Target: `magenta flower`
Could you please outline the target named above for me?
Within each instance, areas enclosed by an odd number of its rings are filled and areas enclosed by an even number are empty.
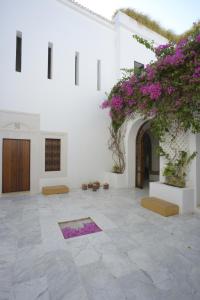
[[[200,43],[200,34],[198,35],[197,35],[195,40],[197,40],[195,41]]]
[[[171,86],[170,86],[168,87],[167,88],[167,92],[169,95],[173,94],[173,93],[175,90],[175,88]]]
[[[144,95],[149,95],[152,100],[156,100],[160,97],[161,93],[161,87],[160,83],[154,83],[147,85],[140,88],[141,93]]]
[[[161,62],[161,64],[165,66],[166,65],[172,65],[176,66],[183,63],[184,61],[184,55],[182,51],[182,49],[178,48],[177,48],[175,53],[171,55],[168,55],[163,58]]]
[[[181,48],[185,46],[187,44],[188,40],[187,38],[184,38],[180,40],[177,44],[177,48]]]
[[[157,56],[161,56],[160,55],[163,51],[164,50],[170,47],[170,44],[166,44],[162,45],[159,45],[156,49],[155,47],[155,52]]]
[[[128,102],[128,105],[131,106],[136,104],[137,103],[136,100],[132,99],[131,98]]]
[[[117,111],[121,110],[123,106],[123,99],[119,96],[113,96],[113,98],[111,100],[111,107]]]
[[[133,93],[133,89],[129,81],[125,81],[124,83],[123,81],[121,88],[123,92],[124,92],[129,96],[131,96]]]
[[[146,67],[147,79],[150,81],[154,79],[156,71],[155,73],[155,70],[151,67],[153,66],[147,65]]]
[[[200,65],[196,67],[192,76],[194,78],[200,78]]]
[[[100,107],[103,109],[107,109],[106,108],[110,107],[110,102],[107,100],[103,101],[103,102]]]

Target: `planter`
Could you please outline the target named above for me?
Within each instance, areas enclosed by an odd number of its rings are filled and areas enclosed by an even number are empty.
[[[109,184],[108,183],[104,183],[103,185],[103,189],[106,190],[110,189],[109,188]]]
[[[98,189],[98,186],[94,184],[93,185],[92,190],[95,191],[99,190]]]
[[[178,205],[179,207],[179,212],[180,214],[184,214],[191,213],[195,211],[194,189],[189,187],[183,188],[176,187],[164,184],[165,183],[155,182],[151,182],[150,185],[149,196],[159,198]]]
[[[124,188],[128,187],[126,174],[122,174],[109,172],[106,172],[104,176],[104,181],[109,184],[110,187],[115,188]]]
[[[186,185],[185,178],[178,177],[174,176],[167,176],[169,177],[165,177],[165,183],[168,185],[174,186],[176,187],[185,188]]]
[[[98,190],[100,187],[100,182],[96,181],[92,184],[95,185],[97,188]]]
[[[88,186],[87,188],[87,184],[82,184],[82,190],[87,190]]]

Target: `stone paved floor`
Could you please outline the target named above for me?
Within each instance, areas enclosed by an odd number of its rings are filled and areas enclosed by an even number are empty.
[[[164,218],[139,206],[139,199],[145,192],[129,190],[115,190],[94,192],[77,190],[65,195],[44,197],[40,195],[30,196],[7,197],[0,199],[0,300],[21,300],[126,300],[153,300],[185,300],[200,299],[200,216],[198,212],[193,215]],[[93,234],[68,240],[64,239],[56,222],[77,219],[90,216],[102,228],[103,232]]]

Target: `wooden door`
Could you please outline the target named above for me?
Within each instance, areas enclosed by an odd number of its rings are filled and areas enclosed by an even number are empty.
[[[3,139],[3,155],[2,160],[3,164],[2,185],[2,192],[4,193],[24,191],[30,191],[30,140],[18,139]]]
[[[144,141],[143,137],[144,133],[142,129],[138,134],[136,142],[136,187],[141,188],[143,188],[144,182],[145,169],[144,160]]]

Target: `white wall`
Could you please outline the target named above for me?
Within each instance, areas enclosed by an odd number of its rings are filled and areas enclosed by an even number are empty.
[[[150,30],[142,25],[141,25],[128,16],[120,12],[115,16],[115,24],[117,35],[118,42],[117,45],[117,55],[118,69],[129,68],[133,68],[134,64],[134,60],[145,65],[149,63],[150,61],[155,59],[155,56],[153,52],[137,42],[132,36],[136,34],[149,41],[154,41],[155,46],[160,44],[164,44],[168,42],[165,38]],[[118,77],[120,77],[122,72],[118,72]]]
[[[67,162],[67,184],[71,187],[76,187],[85,181],[101,179],[105,170],[110,170],[112,164],[111,155],[107,149],[109,119],[106,112],[99,109],[99,105],[105,97],[105,92],[109,92],[119,75],[119,67],[133,67],[134,59],[145,64],[153,58],[152,54],[132,39],[133,28],[138,24],[126,17],[115,25],[87,12],[66,0],[66,5],[56,0],[0,0],[0,34],[1,38],[0,53],[0,64],[1,68],[0,77],[0,109],[40,114],[41,131],[60,132],[66,132],[68,137]],[[15,72],[16,31],[22,31],[22,73]],[[47,80],[47,50],[49,42],[53,43],[53,80]],[[80,54],[80,86],[74,86],[74,57],[77,50]],[[97,91],[96,77],[97,71],[97,59],[101,59],[101,91]],[[145,33],[150,34],[158,40],[158,35],[145,29]],[[128,21],[131,28],[127,29],[122,23]],[[144,31],[143,25],[139,30]]]

